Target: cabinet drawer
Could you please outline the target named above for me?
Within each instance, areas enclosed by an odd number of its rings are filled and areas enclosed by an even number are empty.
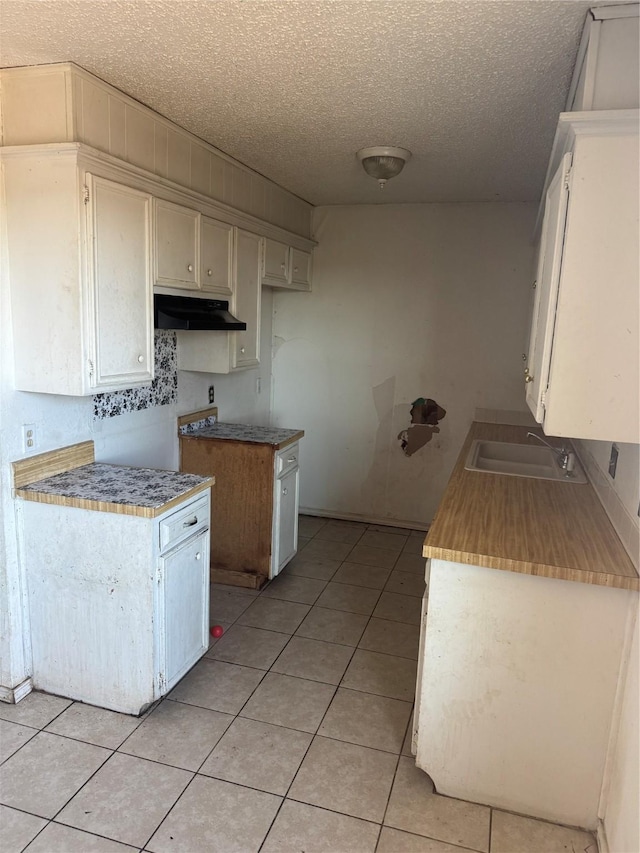
[[[276,477],[280,477],[299,466],[299,443],[294,443],[279,451],[276,458]]]
[[[209,525],[210,513],[208,496],[203,496],[191,502],[186,506],[180,508],[159,522],[160,547],[162,551],[191,535],[200,529]]]

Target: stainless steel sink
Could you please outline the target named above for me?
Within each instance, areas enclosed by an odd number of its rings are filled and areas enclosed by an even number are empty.
[[[467,470],[515,476],[583,484],[588,482],[583,469],[574,453],[570,453],[572,469],[569,473],[561,467],[558,461],[558,456],[551,448],[529,444],[518,444],[477,439],[473,441],[465,465]]]

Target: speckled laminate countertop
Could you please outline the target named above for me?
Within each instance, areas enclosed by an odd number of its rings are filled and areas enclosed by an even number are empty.
[[[204,426],[194,429],[181,428],[182,437],[205,439],[213,439],[230,440],[247,443],[268,444],[278,448],[284,447],[298,440],[303,437],[304,431],[298,430],[277,428],[240,424],[218,423],[212,425]]]
[[[141,468],[93,462],[69,469],[24,485],[16,490],[17,496],[33,501],[72,506],[79,508],[148,517],[156,517],[177,504],[212,486],[214,482],[212,478],[166,470]]]
[[[423,556],[514,572],[633,590],[640,589],[638,574],[590,484],[576,484],[466,470],[464,465],[472,441],[476,439],[528,443],[526,427],[481,423],[472,424],[424,545]]]

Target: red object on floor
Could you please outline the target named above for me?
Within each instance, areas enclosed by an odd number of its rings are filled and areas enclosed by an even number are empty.
[[[214,638],[218,638],[222,636],[224,632],[224,631],[223,627],[219,625],[215,625],[210,628],[210,633]]]

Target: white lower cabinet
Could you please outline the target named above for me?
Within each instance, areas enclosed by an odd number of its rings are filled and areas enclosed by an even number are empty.
[[[164,639],[164,648],[159,648],[158,661],[164,660],[164,671],[160,675],[162,692],[171,689],[201,655],[206,651],[208,640],[208,604],[209,574],[208,567],[209,545],[209,533],[205,530],[193,536],[159,558],[159,640]]]
[[[428,608],[423,609],[413,738],[417,765],[431,777],[439,794],[591,830],[597,826],[603,775],[615,713],[625,648],[637,608],[637,592],[432,559],[430,565]]]
[[[274,528],[272,558],[271,577],[277,575],[286,564],[290,561],[297,551],[299,468],[294,468],[275,480],[274,509]]]
[[[19,503],[22,516],[33,661],[34,688],[120,712],[139,715],[152,703],[167,693],[207,650],[209,637],[209,536],[210,498],[208,490],[154,518],[150,518],[25,501]]]

